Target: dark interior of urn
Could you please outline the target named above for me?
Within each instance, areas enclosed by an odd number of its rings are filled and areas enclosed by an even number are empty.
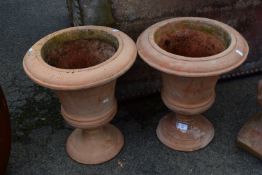
[[[43,47],[41,51],[42,56],[46,62],[50,65],[58,68],[67,69],[78,69],[85,68],[97,65],[105,61],[113,56],[116,51],[118,47],[118,43],[117,39],[113,36],[103,31],[93,30],[79,30],[77,31],[72,31],[58,35],[49,40]]]
[[[218,26],[209,24],[204,22],[196,21],[181,21],[179,22],[169,23],[159,28],[155,33],[154,38],[156,43],[163,49],[168,52],[178,55],[189,57],[205,57],[214,55],[219,53],[225,50],[229,46],[230,42],[230,36],[225,30]]]

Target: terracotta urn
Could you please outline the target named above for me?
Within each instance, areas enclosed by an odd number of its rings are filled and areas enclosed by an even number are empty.
[[[106,27],[98,26],[84,26],[80,27],[74,27],[58,31],[46,36],[37,42],[29,49],[24,58],[23,62],[23,66],[26,73],[33,81],[39,85],[53,90],[58,97],[61,103],[61,113],[65,120],[71,125],[76,128],[67,140],[66,149],[70,157],[78,162],[85,164],[95,164],[102,163],[111,159],[119,153],[124,143],[124,139],[122,133],[114,126],[107,123],[113,119],[117,111],[117,102],[115,96],[115,86],[117,78],[126,72],[132,65],[136,58],[137,52],[135,43],[125,34],[118,30]]]
[[[155,24],[146,29],[139,37],[137,43],[138,52],[141,58],[148,64],[162,73],[162,86],[161,93],[162,99],[165,104],[172,112],[163,117],[160,121],[157,128],[157,135],[161,142],[170,148],[181,151],[192,151],[200,149],[206,146],[212,139],[214,135],[214,126],[201,113],[209,109],[214,102],[215,98],[215,86],[220,75],[234,69],[242,64],[247,57],[249,49],[247,42],[236,30],[225,24],[211,19],[195,17],[183,17],[165,20]]]

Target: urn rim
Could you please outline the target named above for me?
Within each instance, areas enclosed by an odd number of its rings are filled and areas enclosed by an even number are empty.
[[[27,52],[24,57],[23,62],[23,66],[26,73],[32,80],[38,84],[51,89],[58,90],[75,90],[93,87],[104,84],[113,80],[117,78],[126,72],[133,64],[136,58],[137,54],[136,46],[133,40],[128,36],[124,33],[116,29],[102,26],[94,26],[91,25],[87,26],[82,26],[72,27],[60,30],[50,34],[44,37],[35,43]],[[113,55],[109,58],[103,62],[96,65],[84,68],[76,69],[66,69],[55,67],[50,65],[45,61],[41,52],[46,43],[56,36],[70,32],[77,32],[79,31],[84,32],[90,30],[101,31],[110,35],[116,39],[118,43],[118,47]]]
[[[214,20],[206,18],[198,17],[176,17],[159,22],[151,26],[141,33],[137,41],[138,52],[141,58],[147,63],[151,66],[159,70],[169,74],[173,74],[188,77],[200,77],[220,75],[221,74],[232,70],[242,64],[246,60],[249,49],[248,45],[246,41],[236,30],[224,23]],[[176,54],[174,54],[163,49],[156,43],[154,38],[156,31],[165,25],[175,23],[182,22],[184,21],[189,21],[209,24],[210,25],[216,26],[222,29],[227,33],[230,38],[230,42],[226,49],[214,55],[202,57],[188,57]]]

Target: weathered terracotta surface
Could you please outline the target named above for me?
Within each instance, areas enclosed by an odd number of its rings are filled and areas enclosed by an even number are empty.
[[[109,58],[112,57],[116,50],[113,46],[108,43],[100,41],[101,40],[88,39],[90,40],[84,39],[80,39],[78,40],[68,41],[64,43],[60,47],[53,50],[51,51],[53,52],[48,53],[45,61],[50,65],[56,67],[64,69],[77,69],[84,68],[92,66],[94,66],[105,61]]]
[[[11,147],[11,135],[10,120],[10,116],[8,108],[4,94],[0,85],[0,174],[3,175],[4,175],[6,170],[9,158]]]
[[[139,37],[137,42],[137,46],[140,57],[148,64],[162,73],[162,83],[161,96],[166,106],[174,112],[168,114],[160,120],[157,130],[158,138],[167,146],[176,150],[185,151],[193,151],[205,147],[212,139],[214,135],[214,129],[212,125],[201,113],[207,110],[213,103],[215,99],[215,86],[220,75],[234,69],[242,64],[247,57],[249,49],[248,45],[244,38],[235,30],[227,25],[217,21],[205,18],[183,17],[185,18],[175,18],[156,23],[144,31]],[[178,39],[177,41],[177,36],[184,36],[184,40]],[[178,44],[182,42],[182,47]],[[164,46],[166,43],[168,47]]]
[[[204,57],[209,56],[220,53],[221,52],[226,49],[225,48],[225,44],[219,38],[214,36],[211,34],[204,32],[200,31],[196,31],[192,29],[188,29],[187,27],[182,25],[176,26],[174,26],[170,25],[170,28],[168,32],[167,28],[169,27],[166,27],[161,30],[164,30],[157,35],[161,35],[158,40],[157,43],[160,47],[168,52],[179,55],[182,55],[188,57]],[[175,32],[171,31],[173,27],[177,28]]]
[[[262,113],[260,112],[251,117],[244,125],[239,132],[237,138],[237,145],[259,158],[262,159]],[[257,98],[260,105],[262,106],[262,81],[260,81],[258,87],[258,93]]]
[[[108,123],[114,116],[117,111],[117,104],[115,96],[115,89],[116,79],[130,68],[134,62],[137,54],[135,43],[126,35],[120,31],[111,28],[95,26],[85,26],[65,29],[51,34],[43,38],[33,45],[25,55],[23,63],[24,69],[28,76],[35,82],[40,85],[54,90],[61,103],[61,113],[65,120],[71,125],[77,128],[68,138],[66,146],[67,152],[71,158],[81,163],[88,164],[95,164],[102,163],[111,159],[119,153],[124,143],[124,139],[122,133],[114,126]]]

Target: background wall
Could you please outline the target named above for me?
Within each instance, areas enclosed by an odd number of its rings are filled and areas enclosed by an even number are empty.
[[[225,75],[223,77],[233,77],[252,72],[262,71],[262,62],[261,58],[262,52],[262,45],[260,44],[262,40],[262,32],[260,32],[262,27],[262,0],[175,0],[93,0],[67,0],[70,14],[74,25],[86,25],[90,24],[111,26],[119,29],[131,36],[135,41],[141,32],[151,25],[159,21],[170,18],[184,16],[197,16],[210,18],[218,20],[228,24],[237,29],[248,41],[250,48],[249,56],[245,64],[238,69],[238,70]],[[160,86],[160,79],[158,73],[138,59],[130,71],[118,81],[125,87],[120,89],[126,89],[123,92],[119,91],[120,95],[118,96],[138,96],[142,93],[148,94],[157,91]]]

